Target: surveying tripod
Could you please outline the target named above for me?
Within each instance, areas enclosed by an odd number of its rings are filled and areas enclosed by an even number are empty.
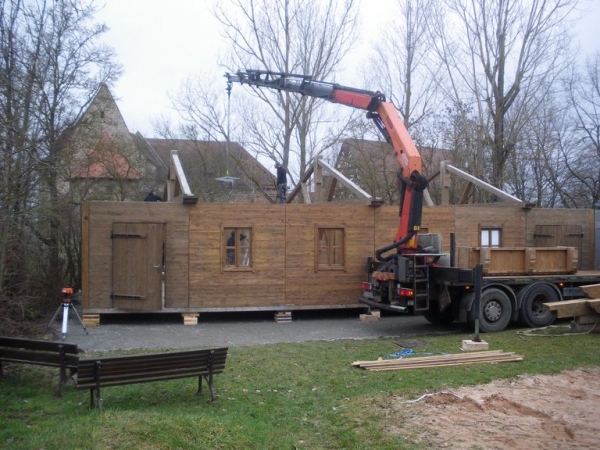
[[[48,330],[57,317],[62,308],[63,313],[62,320],[62,339],[66,340],[68,321],[69,310],[73,309],[74,312],[86,335],[88,334],[87,330],[83,322],[74,306],[72,302],[72,298],[69,296],[73,294],[73,289],[69,287],[64,287],[61,292],[63,296],[61,306],[60,304],[58,308],[47,326],[46,330]]]

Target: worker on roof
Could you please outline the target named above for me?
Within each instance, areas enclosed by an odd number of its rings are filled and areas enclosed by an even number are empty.
[[[278,199],[279,203],[286,203],[287,185],[287,172],[285,168],[279,162],[275,162],[275,167],[277,170],[277,177]]]

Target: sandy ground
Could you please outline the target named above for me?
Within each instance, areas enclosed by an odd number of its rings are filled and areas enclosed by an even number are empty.
[[[394,427],[389,431],[411,437],[417,442],[428,448],[504,450],[529,449],[543,450],[556,449],[600,449],[600,367],[570,371],[551,376],[520,376],[516,379],[495,381],[487,385],[470,386],[443,392],[428,394],[418,399],[395,398],[387,410],[391,423],[403,425]]]

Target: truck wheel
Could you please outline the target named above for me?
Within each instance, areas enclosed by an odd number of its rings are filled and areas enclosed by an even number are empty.
[[[490,288],[482,292],[481,299],[481,306],[479,318],[479,327],[481,332],[496,332],[504,330],[511,320],[512,309],[510,300],[506,293],[499,289],[495,288]],[[474,313],[475,305],[473,305],[469,313],[469,322],[474,323],[475,319]]]
[[[525,288],[519,295],[522,299],[519,311],[519,321],[524,325],[530,327],[542,327],[550,325],[555,321],[556,317],[555,313],[543,307],[543,303],[559,301],[559,295],[553,287],[544,283],[536,283]]]

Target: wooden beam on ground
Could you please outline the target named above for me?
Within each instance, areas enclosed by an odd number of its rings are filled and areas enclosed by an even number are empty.
[[[431,368],[444,367],[468,364],[495,363],[514,361],[523,361],[523,356],[512,353],[506,353],[499,349],[494,351],[486,351],[462,354],[443,355],[439,355],[423,357],[411,357],[400,359],[369,361],[359,361],[352,363],[353,366],[375,371],[404,370],[408,369]]]
[[[584,293],[587,298],[591,298],[592,299],[596,298],[600,298],[600,284],[596,284],[592,285],[580,286],[580,288]]]
[[[544,306],[551,311],[556,311],[558,319],[559,318],[586,316],[592,315],[600,313],[600,299],[585,299],[580,299],[543,303]]]

